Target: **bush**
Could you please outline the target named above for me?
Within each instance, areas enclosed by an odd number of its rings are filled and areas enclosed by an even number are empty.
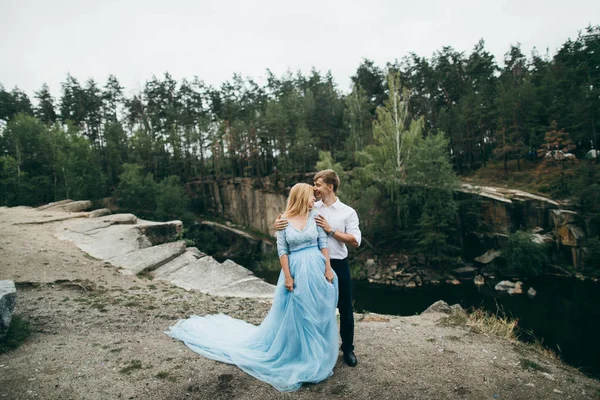
[[[586,269],[591,270],[596,274],[600,274],[600,238],[595,237],[587,240],[585,247],[584,261],[584,265]]]
[[[579,202],[581,206],[582,212],[588,214],[600,214],[600,184],[595,183],[582,190],[579,196]]]
[[[501,272],[517,273],[530,276],[541,274],[548,262],[548,250],[547,245],[535,243],[532,235],[524,231],[517,231],[509,236],[507,243],[502,252],[506,266],[506,270]]]
[[[120,181],[116,189],[117,200],[120,207],[137,215],[145,217],[151,216],[154,212],[156,208],[156,184],[153,178],[152,174],[144,174],[142,166],[135,164],[123,164],[123,173],[119,176]]]
[[[190,226],[194,221],[193,215],[189,210],[189,199],[185,192],[184,186],[180,181],[179,177],[175,176],[169,176],[161,181],[156,187],[156,217],[160,220],[167,220],[180,219],[184,224],[184,226]]]

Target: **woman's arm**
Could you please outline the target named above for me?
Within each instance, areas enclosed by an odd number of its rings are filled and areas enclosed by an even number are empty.
[[[322,248],[321,251],[322,253],[325,257],[326,268],[325,269],[325,278],[331,283],[332,283],[334,278],[334,274],[331,265],[329,255],[328,248]]]
[[[288,291],[293,291],[294,283],[289,267],[289,263],[288,254],[290,253],[289,248],[286,237],[286,230],[282,230],[277,232],[277,249],[281,267],[284,273],[285,279],[285,285]]]
[[[289,261],[288,256],[289,255],[285,254],[279,258],[281,267],[283,271],[285,279],[285,285],[286,289],[290,292],[292,292],[294,288],[294,281],[291,275],[289,267]]]
[[[318,246],[326,260],[325,277],[330,283],[333,281],[334,276],[335,276],[331,267],[328,249],[328,237],[323,228],[317,225],[318,239]]]

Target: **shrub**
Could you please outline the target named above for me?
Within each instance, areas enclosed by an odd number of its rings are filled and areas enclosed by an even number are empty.
[[[156,187],[156,217],[161,220],[167,220],[180,219],[184,224],[184,226],[190,226],[194,219],[193,215],[189,210],[189,198],[185,192],[184,186],[180,181],[179,177],[175,176],[169,176],[161,181]]]
[[[138,215],[145,216],[151,216],[156,207],[156,184],[153,178],[152,174],[144,174],[142,166],[135,164],[123,164],[123,173],[119,176],[120,181],[117,187],[116,193],[119,206]]]
[[[587,240],[587,242],[585,246],[584,263],[586,269],[591,269],[596,273],[600,273],[600,238],[595,237]]]
[[[537,275],[543,272],[544,267],[548,262],[547,245],[535,243],[532,235],[524,231],[517,231],[509,236],[507,243],[502,252],[506,267],[506,272],[514,272],[526,275]]]

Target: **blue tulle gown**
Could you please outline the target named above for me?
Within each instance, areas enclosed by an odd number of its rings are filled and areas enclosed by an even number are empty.
[[[193,316],[185,320],[181,320],[166,333],[173,338],[183,341],[189,348],[201,355],[214,360],[237,365],[242,370],[282,391],[297,391],[303,382],[316,383],[330,377],[338,355],[338,341],[335,311],[338,297],[337,277],[330,284],[325,278],[325,258],[319,249],[327,247],[327,234],[314,222],[315,212],[310,212],[305,228],[301,231],[289,224],[286,229],[278,233],[277,246],[279,255],[288,254],[290,271],[294,280],[294,291],[289,293],[284,285],[285,279],[282,271],[279,277],[272,306],[264,321],[258,326],[222,314],[203,316]]]

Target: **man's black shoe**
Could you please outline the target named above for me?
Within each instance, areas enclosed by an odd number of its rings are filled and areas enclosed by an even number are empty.
[[[344,352],[343,357],[344,361],[347,365],[351,367],[355,367],[357,364],[357,359],[353,351],[348,351],[350,352]]]

